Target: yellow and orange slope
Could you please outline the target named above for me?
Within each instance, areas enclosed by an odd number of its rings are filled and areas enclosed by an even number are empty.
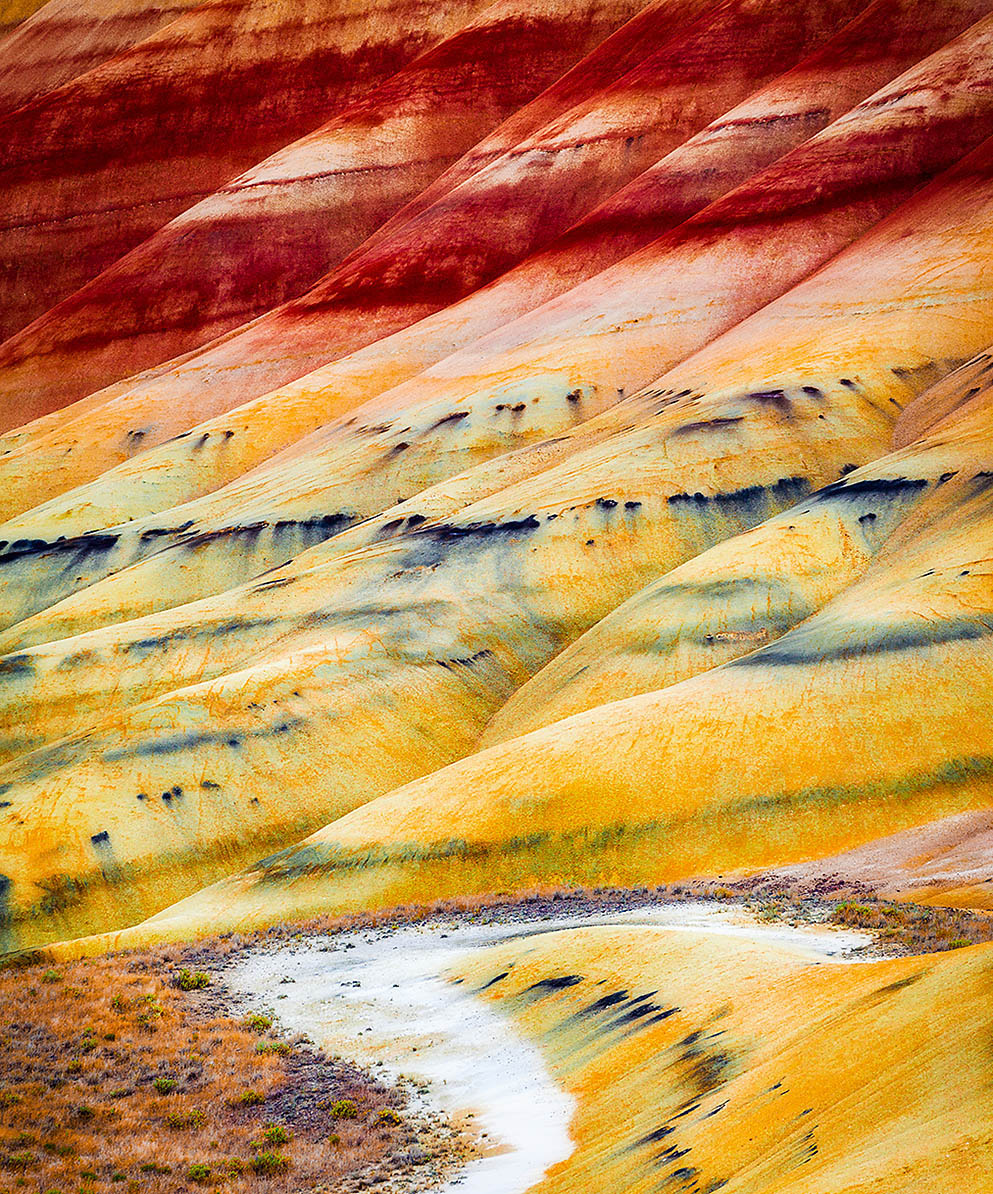
[[[989,344],[993,341],[993,6],[983,0],[806,0],[801,11],[764,0],[672,0],[327,9],[201,3],[140,9],[126,34],[119,3],[75,49],[67,5],[54,0],[0,39],[3,162],[6,343],[0,345],[0,944],[9,949],[95,934],[93,945],[190,936],[297,916],[550,883],[639,883],[740,869],[801,864],[989,808],[992,793]],[[937,899],[993,907],[980,846],[968,881],[939,883]]]

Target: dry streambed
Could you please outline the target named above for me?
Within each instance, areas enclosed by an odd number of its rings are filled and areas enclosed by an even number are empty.
[[[761,924],[739,907],[704,901],[558,916],[529,917],[526,912],[384,929],[366,929],[254,948],[227,971],[224,981],[248,1006],[275,1016],[286,1032],[305,1033],[330,1054],[344,1056],[403,1086],[410,1095],[410,1110],[460,1130],[472,1143],[472,1159],[452,1173],[450,1164],[421,1171],[414,1181],[419,1188],[433,1171],[439,1188],[457,1194],[522,1194],[573,1152],[570,1124],[575,1109],[572,1096],[558,1086],[538,1048],[485,1000],[450,976],[468,957],[516,937],[593,926],[641,926],[664,933],[689,932],[748,939],[798,952],[814,965],[857,961],[871,939],[866,933],[814,925]],[[407,1159],[406,1176],[398,1174],[399,1188],[411,1189],[410,1171],[433,1161],[422,1148]]]

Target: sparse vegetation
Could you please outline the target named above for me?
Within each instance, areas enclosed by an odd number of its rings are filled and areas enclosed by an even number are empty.
[[[333,1189],[379,1162],[394,1143],[376,1124],[392,1095],[350,1068],[304,1059],[302,1050],[277,1039],[258,1040],[272,1025],[271,1017],[227,1014],[216,984],[202,969],[176,966],[184,957],[179,949],[74,962],[54,970],[37,962],[9,963],[0,969],[0,1191],[18,1194],[183,1194],[198,1188],[223,1190],[227,1194],[277,1194],[321,1184]],[[336,1123],[335,1141],[328,1138],[327,1106],[336,1102],[355,1110]],[[299,1089],[298,1066],[309,1084]]]
[[[0,1168],[8,1170],[22,1171],[34,1165],[38,1159],[35,1153],[27,1151],[14,1151],[0,1157]]]
[[[287,1042],[279,1041],[264,1041],[256,1043],[255,1050],[259,1055],[274,1054],[284,1056],[291,1052],[291,1047]]]
[[[203,1127],[206,1122],[206,1113],[197,1107],[186,1111],[171,1112],[166,1118],[168,1125],[174,1129],[183,1130]]]
[[[877,933],[888,948],[896,948],[911,953],[935,952],[960,948],[993,939],[993,919],[964,910],[881,900],[863,897],[858,900],[843,900],[833,906],[829,918],[834,923],[868,930]]]
[[[287,1128],[281,1124],[273,1124],[271,1123],[264,1126],[261,1135],[261,1142],[263,1145],[274,1146],[290,1143],[291,1135]],[[383,1111],[378,1114],[382,1115]]]
[[[186,968],[181,968],[176,974],[172,984],[182,991],[190,991],[203,989],[210,985],[210,976],[202,971],[192,971]]]
[[[678,901],[700,899],[734,900],[746,906],[761,923],[781,921],[793,924],[823,922],[869,931],[875,940],[869,951],[905,954],[943,951],[993,940],[993,917],[984,912],[881,899],[862,885],[854,884],[854,892],[844,883],[795,882],[757,875],[717,885],[702,880],[654,888],[655,899]],[[609,901],[612,893],[605,889],[592,892],[593,897]]]
[[[265,1150],[257,1154],[252,1160],[251,1165],[254,1172],[260,1175],[268,1177],[283,1172],[289,1168],[290,1164],[289,1158],[272,1150]]]
[[[353,1100],[349,1099],[336,1099],[328,1105],[328,1112],[330,1117],[335,1120],[340,1120],[355,1119],[357,1116],[357,1107]]]

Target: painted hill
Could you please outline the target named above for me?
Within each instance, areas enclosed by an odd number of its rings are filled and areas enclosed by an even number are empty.
[[[741,1194],[810,1194],[823,1191],[989,1190],[992,1182],[985,1040],[989,1033],[990,948],[865,965],[816,964],[773,946],[645,928],[605,928],[546,933],[493,948],[456,974],[525,1029],[548,1057],[556,1076],[577,1100],[574,1154],[531,1188],[543,1194],[577,1191],[726,1190]]]
[[[53,0],[0,40],[4,345],[0,346],[0,940],[7,949],[93,934],[89,949],[547,883],[637,884],[849,856],[984,814],[991,806],[989,400],[993,333],[993,10],[984,0],[802,0],[607,0],[450,6],[98,5],[91,16]],[[937,900],[993,908],[988,837],[971,829],[959,863],[928,879]]]
[[[307,289],[505,117],[515,111],[631,13],[635,3],[589,4],[589,11],[550,4],[539,14],[501,0],[336,113],[330,122],[272,156],[183,213],[99,276],[9,341],[2,354],[6,392],[31,393],[40,405],[60,404],[199,345]]]
[[[640,52],[621,76],[602,70],[616,59],[612,43],[592,64],[593,91],[534,131],[410,220],[359,250],[302,296],[142,382],[155,393],[171,392],[171,408],[184,393],[202,420],[403,327],[464,296],[561,232],[591,207],[762,82],[780,72],[766,58],[765,24],[782,23],[782,35],[798,50],[836,23],[835,12],[851,0],[810,3],[810,32],[767,0],[767,21],[745,1],[723,3],[694,20],[671,23],[673,0],[667,0],[658,14],[669,36],[637,41]],[[14,376],[17,416],[7,415],[8,426],[24,419],[26,401],[32,416],[47,413],[53,405],[45,395],[36,403]],[[148,396],[133,402],[134,383],[129,383],[131,417],[147,409]],[[206,404],[203,385],[204,372],[215,377]],[[548,188],[550,160],[556,162],[551,193]],[[688,76],[686,60],[699,64]]]
[[[178,14],[175,20],[88,71],[32,99],[0,119],[0,183],[7,199],[0,229],[2,332],[10,335],[162,226],[172,217],[287,142],[321,125],[329,114],[385,78],[481,9],[482,4],[362,7],[311,2],[281,4],[208,0]],[[62,47],[75,45],[71,28]]]
[[[159,30],[193,6],[194,0],[152,0],[140,4],[130,0],[104,0],[83,10],[71,0],[57,0],[39,4],[31,0],[26,5],[6,0],[3,9],[7,35],[0,43],[0,111],[12,111],[36,97],[53,90],[92,69]],[[7,14],[18,9],[25,15],[23,20],[12,22]]]
[[[176,540],[182,556],[195,555],[200,588],[190,593],[190,567],[183,568],[183,596],[207,594],[264,570],[325,535],[328,519],[341,526],[387,507],[401,495],[458,472],[465,464],[556,432],[596,413],[778,294],[846,243],[989,128],[985,103],[988,60],[981,54],[993,28],[985,21],[747,183],[631,256],[374,400],[352,408],[363,421],[338,419],[279,460],[199,502],[139,521],[133,493],[150,503],[177,496],[185,453],[188,477],[208,476],[211,447],[228,455],[232,428],[196,429],[188,440],[148,454],[2,528],[4,538],[29,542],[7,569],[9,621],[33,612],[18,596],[18,570],[29,603],[49,603]],[[867,189],[860,154],[885,135],[900,135],[904,146],[899,175],[885,156],[874,187]],[[292,425],[279,394],[254,406],[242,433],[258,444],[261,420],[285,430]],[[358,472],[367,495],[351,487],[352,509],[328,511],[329,495]],[[756,228],[766,230],[770,209],[783,215],[783,226],[755,245]],[[679,330],[660,340],[657,328],[681,311]],[[167,602],[168,580],[137,587]],[[497,302],[510,286],[502,279],[479,298]],[[541,410],[516,419],[521,402],[495,402],[510,395]],[[224,552],[220,581],[210,582],[213,557]],[[262,528],[246,551],[240,526]],[[491,410],[505,413],[495,426],[479,425]],[[179,575],[163,556],[152,569]],[[107,495],[108,511],[100,520],[100,496]],[[71,574],[64,568],[67,555],[78,561]],[[923,97],[933,98],[933,124]],[[245,520],[232,526],[232,509]],[[820,197],[811,212],[810,192]]]
[[[139,931],[185,935],[202,925],[265,923],[275,905],[294,914],[418,901],[431,894],[527,887],[541,880],[627,883],[762,867],[827,854],[988,803],[990,742],[983,708],[990,593],[986,564],[989,456],[985,436],[966,427],[952,444],[925,442],[852,473],[741,537],[718,545],[629,600],[526,685],[489,727],[490,748],[361,807],[301,844],[176,906]],[[448,707],[453,727],[466,727],[466,704],[445,696],[447,677],[436,685],[434,729]],[[500,661],[490,628],[485,663],[461,665],[477,683]],[[619,671],[618,699],[603,703],[598,686]],[[829,729],[808,738],[797,731],[809,717]],[[197,687],[175,694],[189,716]],[[223,681],[198,689],[222,701]],[[863,713],[868,694],[881,703],[870,720]],[[927,685],[935,668],[948,680],[939,687]],[[251,672],[241,671],[230,680],[247,686]],[[150,705],[164,716],[167,698]],[[265,675],[274,692],[275,665]]]
[[[334,414],[385,391],[480,337],[577,285],[676,226],[825,125],[914,57],[914,51],[935,40],[935,29],[907,6],[881,0],[847,25],[815,53],[678,147],[567,230],[558,240],[460,302],[278,390],[191,429],[192,434],[153,453],[151,443],[172,429],[185,430],[180,421],[166,423],[161,401],[141,407],[154,421],[135,430],[135,396],[125,388],[116,400],[99,393],[51,419],[41,419],[6,438],[13,450],[0,458],[0,474],[7,483],[0,509],[9,515],[85,481],[131,457],[134,464],[109,473],[100,486],[88,488],[70,499],[87,501],[86,522],[76,522],[77,529],[97,529],[116,520],[125,491],[129,517],[177,503],[217,487],[325,422]],[[893,30],[892,51],[870,62],[853,52],[882,22]],[[518,131],[527,112],[537,121],[564,87],[565,80],[503,125]],[[631,22],[596,53],[598,63],[637,27],[641,45],[645,35],[645,17]],[[976,12],[948,10],[953,30]],[[135,469],[141,477],[140,487],[131,481]],[[476,162],[479,147],[466,157]]]

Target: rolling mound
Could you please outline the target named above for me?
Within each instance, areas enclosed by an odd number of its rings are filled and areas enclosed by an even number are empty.
[[[276,5],[250,0],[238,5],[208,0],[93,68],[0,117],[0,137],[4,150],[0,181],[7,201],[0,229],[2,332],[10,336],[185,209],[280,146],[323,123],[324,116],[388,76],[481,8],[470,1],[441,8],[429,5],[367,6],[315,4]]]
[[[547,5],[539,15],[504,1],[484,11],[340,111],[328,123],[265,160],[180,216],[5,344],[0,355],[2,393],[30,394],[41,409],[64,403],[212,339],[274,305],[301,294],[497,124],[570,66],[634,10],[633,0],[612,5],[597,0],[585,10]],[[328,221],[329,209],[341,214]]]
[[[557,1077],[578,1101],[573,1130],[577,1150],[531,1188],[544,1194],[571,1191],[724,1190],[738,1194],[803,1194],[824,1191],[986,1190],[993,1180],[989,1160],[990,1127],[984,1040],[989,1030],[990,950],[983,946],[950,956],[859,965],[817,964],[775,947],[647,929],[603,929],[556,932],[492,948],[456,974],[524,1027],[545,1052]]]

